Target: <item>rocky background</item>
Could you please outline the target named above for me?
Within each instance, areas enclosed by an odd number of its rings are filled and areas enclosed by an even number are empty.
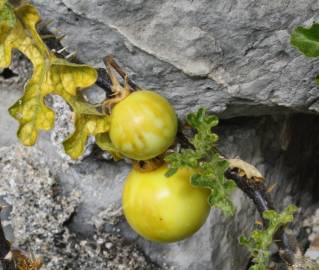
[[[255,165],[265,176],[269,185],[274,185],[272,195],[280,209],[292,201],[302,208],[297,220],[301,221],[312,214],[318,206],[319,192],[318,176],[319,156],[319,88],[313,83],[313,78],[319,71],[319,61],[303,57],[289,43],[290,34],[295,25],[310,24],[319,18],[319,2],[315,0],[292,1],[288,0],[228,0],[121,0],[57,0],[49,1],[33,0],[44,18],[54,22],[48,28],[58,34],[67,34],[62,43],[71,51],[77,51],[77,56],[81,61],[102,67],[102,58],[106,55],[113,54],[121,65],[137,83],[147,89],[152,89],[167,97],[174,105],[180,117],[202,105],[222,118],[218,131],[220,138],[220,149],[230,157],[239,157]],[[234,218],[226,218],[217,210],[212,210],[208,222],[192,237],[179,243],[164,245],[149,242],[136,235],[128,226],[122,216],[120,205],[122,185],[130,166],[123,162],[107,162],[92,154],[77,162],[71,162],[61,151],[61,141],[70,130],[69,113],[62,101],[55,97],[50,98],[57,115],[57,127],[50,134],[43,134],[35,147],[27,148],[20,146],[15,136],[17,124],[7,113],[7,109],[22,93],[23,85],[30,72],[30,66],[21,56],[17,56],[10,70],[2,71],[0,78],[0,197],[8,206],[2,216],[7,219],[6,231],[15,245],[44,257],[45,263],[44,269],[133,269],[218,270],[245,269],[249,258],[246,250],[238,245],[237,237],[243,233],[249,233],[257,217],[253,205],[239,190],[232,195],[238,210]],[[92,102],[103,99],[104,92],[96,88],[86,91]]]

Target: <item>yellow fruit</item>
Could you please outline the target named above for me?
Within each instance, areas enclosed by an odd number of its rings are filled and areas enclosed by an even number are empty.
[[[167,170],[167,165],[161,167],[151,172],[142,172],[132,169],[127,178],[124,187],[122,201],[124,214],[129,224],[135,231],[146,239],[158,242],[172,242],[181,240],[188,237],[196,232],[204,223],[207,218],[210,211],[210,207],[208,201],[209,190],[192,186],[190,183],[190,177],[195,171],[188,169],[179,169],[177,173],[168,178],[164,175]]]
[[[158,94],[151,91],[142,90],[134,92],[116,105],[113,109],[111,114],[110,133],[110,138],[115,148],[123,155],[132,159],[139,160],[145,160],[153,158],[165,152],[174,141],[177,130],[177,118],[174,110],[167,100]]]

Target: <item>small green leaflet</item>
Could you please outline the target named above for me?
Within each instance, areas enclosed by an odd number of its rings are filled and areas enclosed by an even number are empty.
[[[165,161],[169,164],[169,169],[166,174],[167,178],[172,175],[180,168],[186,167],[195,169],[199,173],[192,175],[190,182],[195,186],[211,189],[211,193],[208,199],[209,204],[213,207],[219,208],[227,215],[233,215],[235,208],[230,198],[231,193],[236,186],[234,182],[225,178],[224,175],[229,166],[227,161],[221,158],[216,148],[216,144],[218,137],[212,130],[218,123],[218,118],[215,116],[208,115],[205,109],[201,108],[197,112],[188,114],[186,118],[186,123],[196,130],[195,136],[188,141],[194,146],[189,149],[182,149],[181,151],[170,154],[165,157]]]
[[[266,270],[268,266],[271,254],[270,251],[270,246],[272,245],[273,241],[274,234],[278,231],[279,228],[293,221],[293,214],[298,210],[297,206],[291,205],[287,206],[281,214],[273,210],[268,210],[263,213],[263,218],[269,221],[269,223],[266,229],[262,230],[255,230],[252,232],[250,237],[240,236],[239,241],[241,245],[245,246],[250,252],[253,258],[252,262],[255,264],[248,269],[251,270]]]

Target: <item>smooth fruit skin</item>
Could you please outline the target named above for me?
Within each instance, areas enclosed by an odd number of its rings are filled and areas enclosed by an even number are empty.
[[[177,119],[175,111],[166,99],[158,94],[151,91],[143,90],[132,93],[113,108],[111,115],[110,131],[109,135],[112,142],[116,149],[123,155],[132,159],[139,160],[145,160],[153,158],[165,152],[174,142],[177,130]]]
[[[203,225],[207,218],[210,211],[208,200],[209,191],[206,189],[194,187],[190,184],[190,176],[195,172],[189,169],[179,169],[176,174],[168,178],[165,175],[168,166],[164,165],[162,167],[150,172],[141,172],[133,169],[129,174],[124,185],[122,200],[124,214],[131,227],[140,235],[149,240],[157,242],[175,242],[186,238],[193,234]]]

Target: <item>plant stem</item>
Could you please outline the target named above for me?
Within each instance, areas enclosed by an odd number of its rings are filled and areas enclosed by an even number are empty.
[[[238,188],[242,190],[246,196],[252,200],[262,219],[264,228],[268,226],[268,221],[263,218],[263,213],[268,210],[275,210],[274,204],[269,193],[267,192],[267,188],[264,181],[251,181],[244,176],[240,176],[238,169],[235,168],[226,170],[225,177],[234,181],[238,187]],[[297,248],[297,241],[294,235],[287,236],[286,232],[284,227],[281,227],[276,233],[274,237],[274,241],[278,247],[279,250],[277,255],[282,263],[283,261],[285,265],[293,265],[295,261],[295,254],[300,250]],[[177,135],[177,140],[183,147],[190,148],[194,148],[185,135],[184,130],[182,127],[182,123],[179,123],[180,128]],[[292,242],[296,244],[296,245],[291,245]],[[193,132],[189,129],[190,133]]]
[[[62,58],[67,58],[67,56],[71,53],[67,51],[61,43],[61,40],[55,36],[52,32],[48,30],[47,26],[45,24],[41,25],[41,23],[38,30],[40,35],[46,37],[44,40],[45,44],[47,45],[50,50],[54,50],[56,53],[56,55],[61,57]],[[111,86],[111,81],[109,76],[104,68],[96,68],[98,75],[97,82],[96,80],[95,84],[106,92],[106,96],[109,97],[113,94]],[[134,81],[129,78],[128,79],[128,83],[129,85],[134,91],[140,88]],[[73,56],[69,61],[79,64],[83,64],[83,62],[79,60],[76,56]]]
[[[273,210],[275,209],[273,205],[273,203],[268,193],[267,194],[267,189],[263,181],[256,182],[250,181],[244,176],[239,175],[239,173],[237,169],[228,169],[225,173],[225,177],[229,179],[234,180],[236,184],[254,203],[262,219],[265,226],[267,226],[267,220],[263,219],[263,212],[269,210]]]

